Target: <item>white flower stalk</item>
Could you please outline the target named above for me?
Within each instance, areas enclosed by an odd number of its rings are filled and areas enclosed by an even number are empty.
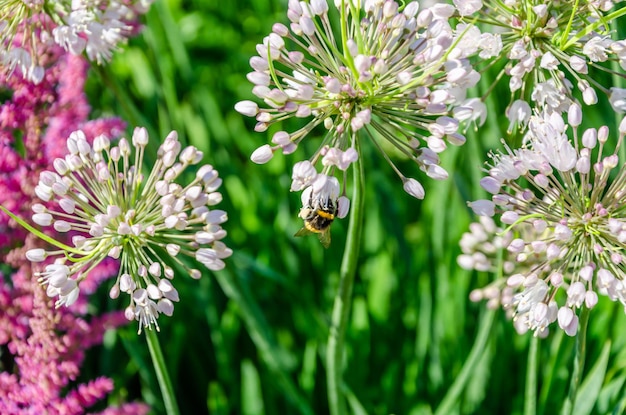
[[[504,269],[507,287],[515,289],[516,294],[502,305],[513,309],[517,327],[533,330],[537,334],[541,334],[553,323],[558,322],[558,326],[571,336],[576,334],[578,327],[578,310],[582,307],[593,308],[598,300],[598,293],[626,305],[626,259],[624,255],[626,244],[626,217],[624,207],[626,203],[626,166],[618,159],[618,151],[626,134],[626,120],[621,123],[615,148],[608,152],[605,146],[609,136],[609,128],[588,129],[580,136],[577,129],[581,119],[580,108],[571,108],[569,126],[565,124],[561,116],[555,113],[531,117],[525,148],[494,156],[486,177],[481,182],[482,187],[492,195],[491,199],[470,203],[478,215],[498,216],[500,221],[513,235],[505,249],[515,257],[515,267]],[[571,125],[573,141],[568,140],[567,131]]]
[[[626,40],[615,39],[615,31],[611,29],[611,24],[626,13],[626,6],[613,11],[614,1],[543,1],[515,0],[503,2],[496,0],[470,1],[454,0],[460,9],[467,10],[467,19],[477,18],[483,33],[475,39],[485,45],[494,45],[491,50],[486,46],[479,56],[490,64],[504,67],[496,79],[500,79],[504,74],[508,75],[511,96],[507,112],[511,124],[509,130],[518,127],[524,131],[531,113],[526,110],[524,118],[519,111],[520,102],[531,103],[531,106],[558,112],[566,112],[572,103],[592,105],[598,101],[598,93],[606,95],[615,109],[625,111],[626,107],[620,108],[619,97],[622,90],[601,84],[600,79],[608,77],[602,71],[625,77],[625,72],[615,72],[611,62],[617,62],[626,71]]]
[[[3,0],[0,4],[0,68],[10,74],[18,67],[23,77],[37,84],[44,78],[45,54],[40,51],[41,46],[56,44],[75,55],[85,53],[89,59],[101,64],[111,59],[112,53],[118,49],[121,44],[125,43],[132,31],[132,24],[140,14],[146,12],[152,0],[135,0],[131,1],[109,0]]]
[[[407,192],[417,198],[424,197],[423,186],[416,180],[405,177],[393,163],[386,152],[393,148],[417,164],[429,177],[439,180],[447,178],[447,172],[440,166],[439,153],[445,150],[448,144],[459,145],[466,140],[458,131],[459,121],[451,116],[451,110],[465,99],[464,90],[478,82],[479,74],[469,66],[466,54],[447,19],[455,12],[451,5],[441,5],[419,11],[418,2],[411,2],[402,7],[392,0],[353,2],[336,0],[332,7],[325,0],[298,1],[290,0],[287,14],[291,23],[289,28],[279,22],[257,48],[258,55],[250,59],[253,70],[247,77],[254,84],[253,93],[265,103],[263,107],[252,101],[241,101],[234,107],[240,114],[257,118],[256,131],[264,132],[272,125],[295,117],[308,121],[296,131],[279,131],[274,133],[270,144],[261,145],[251,156],[255,163],[267,163],[277,150],[290,155],[306,137],[320,133],[323,137],[317,151],[305,162],[298,162],[294,168],[291,191],[298,191],[312,185],[318,175],[333,176],[338,170],[345,171],[360,157],[358,138],[360,131],[371,140],[402,181]],[[340,16],[339,25],[329,17],[329,7],[338,8],[334,13]],[[471,107],[465,116],[471,119]],[[319,173],[316,167],[320,162],[322,166]]]
[[[54,262],[45,266],[45,270],[37,274],[52,298],[58,296],[57,306],[72,304],[78,296],[80,283],[97,264],[108,256],[120,260],[120,272],[110,292],[111,298],[117,298],[121,292],[128,294],[130,303],[125,312],[127,319],[139,321],[139,329],[157,326],[158,314],[172,315],[175,302],[180,299],[172,283],[174,271],[167,263],[175,262],[193,278],[200,278],[202,271],[188,266],[179,256],[192,257],[214,272],[224,267],[223,259],[233,254],[221,241],[227,233],[221,226],[227,219],[227,213],[214,207],[223,199],[218,190],[222,182],[216,170],[208,164],[198,168],[194,180],[184,185],[177,182],[184,171],[202,161],[203,154],[192,146],[182,150],[175,131],[168,135],[158,151],[158,157],[146,179],[141,169],[148,137],[145,129],[136,127],[130,143],[122,138],[114,148],[106,137],[99,135],[90,146],[81,130],[72,133],[67,141],[69,153],[65,158],[54,160],[55,171],[42,172],[35,192],[49,207],[39,204],[33,206],[33,221],[40,226],[52,226],[58,233],[70,233],[73,246],[68,246],[36,231],[38,235],[59,249],[53,250],[34,249],[27,252],[27,258],[36,263],[54,257]]]

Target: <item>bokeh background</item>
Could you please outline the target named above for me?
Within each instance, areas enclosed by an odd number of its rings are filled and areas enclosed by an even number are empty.
[[[206,274],[199,282],[178,273],[175,282],[181,298],[171,318],[161,317],[159,336],[182,414],[327,414],[324,352],[348,219],[332,224],[332,246],[325,250],[314,236],[299,238],[292,236],[301,226],[299,193],[289,193],[292,164],[309,157],[320,142],[314,133],[292,156],[277,155],[266,165],[256,165],[248,159],[253,150],[268,141],[272,131],[255,134],[252,121],[232,109],[238,100],[254,99],[247,77],[249,59],[274,22],[286,22],[287,0],[214,1],[157,0],[146,16],[142,33],[119,52],[109,66],[91,69],[88,88],[94,116],[117,114],[129,122],[129,133],[135,125],[147,126],[154,145],[149,149],[148,162],[155,160],[157,143],[171,130],[177,130],[182,142],[199,147],[224,180],[222,205],[229,215],[226,243],[234,252],[223,272]],[[469,302],[469,292],[492,281],[493,275],[465,271],[457,265],[458,241],[474,219],[465,201],[484,197],[478,185],[488,151],[501,147],[500,137],[517,146],[522,138],[506,135],[505,107],[509,96],[498,88],[487,102],[490,113],[486,126],[468,129],[466,145],[445,151],[442,164],[450,173],[450,179],[439,183],[427,179],[416,166],[396,155],[394,160],[406,174],[423,181],[427,196],[422,202],[407,195],[392,170],[367,141],[362,145],[366,180],[366,217],[348,333],[345,387],[353,413],[413,415],[434,413],[449,414],[522,414],[531,333],[520,337],[502,311],[488,312],[483,303]],[[581,413],[623,413],[626,372],[626,323],[622,307],[602,299],[591,314],[584,387],[580,394]],[[83,375],[86,380],[102,374],[114,378],[116,388],[109,403],[140,398],[152,406],[154,414],[163,413],[161,397],[143,335],[137,336],[134,322],[107,335],[103,346],[89,350]],[[538,408],[543,415],[557,413],[566,395],[576,341],[556,331],[539,343],[539,383]],[[617,125],[603,96],[597,109],[585,116],[587,123]],[[93,301],[93,313],[126,306],[108,299],[106,283]],[[487,345],[471,353],[481,327],[487,326]],[[468,376],[467,387],[459,391],[451,387],[460,376]],[[469,357],[478,362],[470,373],[461,373]],[[473,93],[478,96],[485,91],[489,73]],[[444,412],[440,404],[452,398]]]

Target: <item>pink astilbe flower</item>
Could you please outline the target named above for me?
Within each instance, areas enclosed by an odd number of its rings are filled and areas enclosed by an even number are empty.
[[[3,359],[4,363],[10,361],[14,367],[5,369],[0,375],[0,414],[59,414],[81,414],[113,390],[113,381],[104,377],[73,387],[71,382],[75,381],[80,372],[86,349],[101,342],[105,330],[125,324],[126,320],[122,313],[116,312],[87,320],[84,303],[78,302],[72,307],[55,310],[52,300],[48,298],[35,279],[31,278],[32,272],[28,264],[24,264],[11,278],[11,283],[0,280],[0,345],[5,346],[11,359]],[[146,414],[149,408],[141,404],[131,404],[106,410],[108,414]]]
[[[39,172],[51,166],[53,160],[64,155],[66,151],[65,140],[69,133],[80,127],[90,141],[97,135],[119,136],[126,125],[118,118],[87,120],[90,109],[84,90],[88,64],[84,58],[76,57],[64,52],[58,47],[51,47],[49,51],[50,66],[41,82],[36,84],[18,77],[8,77],[0,72],[0,89],[7,92],[12,96],[0,105],[0,204],[25,219],[30,217],[30,207]],[[26,233],[4,215],[0,215],[0,246],[9,246],[21,243],[24,239]]]
[[[19,270],[0,279],[0,344],[3,348],[3,363],[10,363],[0,374],[0,414],[82,414],[89,407],[106,396],[113,388],[111,380],[103,377],[78,386],[73,384],[79,375],[86,348],[101,343],[104,330],[124,325],[127,321],[123,314],[118,312],[87,318],[87,300],[80,296],[71,308],[54,310],[53,302],[38,283],[24,255],[25,249],[36,247],[17,224],[1,214],[0,219],[0,254],[4,263]],[[0,92],[10,97],[0,104],[0,204],[9,209],[24,220],[30,220],[32,201],[40,171],[52,168],[52,160],[66,153],[65,140],[67,133],[81,127],[91,142],[95,135],[119,136],[125,124],[117,118],[94,120],[87,120],[90,109],[83,90],[86,77],[87,65],[84,58],[72,56],[57,46],[45,47],[46,70],[37,84],[19,77],[9,77],[0,70]],[[85,277],[85,292],[93,292],[100,282],[117,273],[117,263],[104,261]],[[117,408],[108,408],[104,414],[146,414],[148,409],[144,404],[130,404]]]
[[[66,151],[64,138],[77,128],[82,129],[90,140],[100,135],[119,136],[124,130],[126,126],[122,120],[116,117],[87,120],[91,109],[87,101],[84,90],[89,64],[83,57],[63,54],[64,63],[59,74],[56,90],[57,94],[56,99],[51,105],[50,113],[54,115],[49,118],[43,141],[44,145],[43,156],[48,163],[56,158],[64,156]]]

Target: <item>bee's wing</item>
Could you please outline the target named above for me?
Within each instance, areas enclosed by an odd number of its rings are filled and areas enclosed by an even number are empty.
[[[299,237],[311,234],[313,233],[305,227],[304,226],[294,234],[295,237]]]
[[[330,245],[331,241],[330,228],[326,228],[326,229],[318,234],[318,237],[320,241],[324,248],[328,248]]]

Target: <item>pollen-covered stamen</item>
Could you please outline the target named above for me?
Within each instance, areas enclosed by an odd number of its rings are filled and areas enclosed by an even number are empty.
[[[193,147],[182,148],[175,132],[170,133],[158,150],[156,161],[147,178],[140,170],[148,137],[144,128],[136,128],[130,143],[123,139],[113,148],[106,137],[97,137],[91,146],[80,131],[71,134],[67,142],[69,153],[64,159],[57,159],[54,163],[56,172],[42,172],[36,191],[44,201],[53,202],[47,206],[38,203],[33,206],[33,221],[41,226],[53,226],[58,232],[75,234],[72,238],[73,248],[45,238],[61,249],[57,251],[35,249],[28,252],[27,256],[31,261],[40,262],[50,257],[61,256],[38,275],[51,296],[59,296],[58,305],[68,305],[77,299],[79,285],[93,267],[108,256],[120,260],[121,265],[118,277],[110,292],[111,298],[117,298],[122,291],[130,296],[130,304],[125,313],[127,317],[138,320],[141,328],[155,326],[160,313],[172,315],[173,303],[179,300],[178,293],[169,280],[174,277],[174,271],[166,264],[171,258],[195,279],[201,274],[180,259],[180,255],[192,256],[211,270],[220,270],[225,266],[223,260],[233,253],[221,240],[227,235],[221,225],[228,220],[224,210],[212,209],[223,199],[218,190],[222,181],[211,165],[202,165],[188,184],[182,185],[177,182],[188,168],[198,164],[203,158],[203,153]]]

